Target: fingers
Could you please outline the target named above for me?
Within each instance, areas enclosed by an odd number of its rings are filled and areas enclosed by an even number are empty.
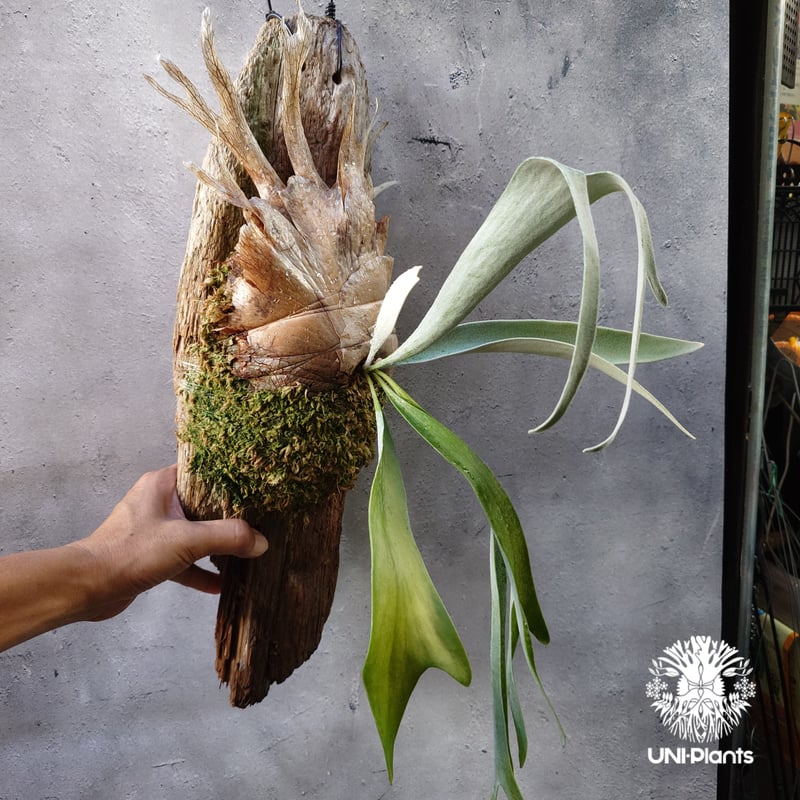
[[[246,558],[254,558],[263,554],[269,548],[266,538],[241,519],[225,519],[196,522],[187,522],[193,529],[192,557],[196,560],[207,555],[230,555]],[[210,594],[219,594],[221,590],[221,576],[217,573],[206,570],[193,563],[187,568],[173,577],[172,580],[193,589]]]
[[[135,537],[115,541],[124,543],[125,548],[135,547],[139,555],[132,558],[132,551],[122,554],[118,561],[128,566],[135,565],[135,575],[125,577],[141,591],[168,578],[190,587],[207,593],[220,593],[220,575],[200,568],[194,562],[210,555],[230,555],[242,558],[254,558],[262,555],[268,548],[267,539],[244,520],[236,518],[201,521],[189,521],[184,514],[176,490],[177,468],[173,465],[144,474],[120,504],[124,513],[117,514],[121,524],[111,528],[138,533]]]
[[[265,538],[241,519],[225,519],[188,523],[192,528],[193,550],[199,553],[194,560],[212,554],[231,555],[246,558],[258,557],[264,553],[268,546]],[[176,492],[177,464],[173,465],[147,473],[141,477],[137,485],[143,492],[151,497],[174,520],[187,521]]]
[[[217,573],[206,570],[194,564],[185,570],[172,578],[173,581],[190,588],[209,594],[219,594],[221,590],[221,576]]]
[[[134,486],[136,487],[140,486],[153,487],[165,493],[175,486],[177,477],[177,463],[172,465],[143,473]]]
[[[265,537],[249,525],[242,519],[224,519],[190,523],[195,528],[193,546],[193,550],[200,551],[195,560],[206,555],[231,555],[243,558],[254,558],[262,555],[268,548],[268,543]]]

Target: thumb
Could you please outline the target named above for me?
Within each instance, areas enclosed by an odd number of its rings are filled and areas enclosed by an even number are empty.
[[[202,550],[198,558],[210,555],[231,555],[243,558],[254,558],[262,555],[268,548],[268,542],[262,534],[250,526],[245,520],[237,518],[231,518],[196,522],[191,524],[198,527],[193,544],[193,550]]]

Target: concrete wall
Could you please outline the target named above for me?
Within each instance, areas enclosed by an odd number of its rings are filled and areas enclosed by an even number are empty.
[[[621,397],[619,386],[594,376],[562,424],[533,438],[525,433],[554,403],[565,365],[512,357],[460,359],[397,374],[411,394],[470,441],[502,477],[528,532],[540,594],[554,640],[537,654],[542,675],[569,737],[563,750],[542,697],[531,681],[521,681],[531,734],[531,755],[520,780],[529,798],[712,797],[714,768],[649,766],[645,748],[678,744],[662,728],[643,693],[650,660],[681,636],[718,632],[721,531],[727,132],[727,4],[681,0],[509,0],[415,3],[341,0],[338,11],[358,39],[382,117],[392,122],[374,152],[375,180],[400,180],[378,203],[393,219],[389,246],[399,268],[424,263],[423,281],[400,329],[407,332],[519,162],[528,155],[547,155],[582,168],[620,170],[649,209],[670,310],[648,301],[648,330],[706,341],[705,350],[679,362],[641,368],[640,377],[698,436],[692,443],[643,402],[636,402],[616,445],[595,457],[580,453],[608,433]],[[90,533],[141,472],[174,461],[170,356],[175,288],[195,186],[180,162],[201,159],[208,138],[141,80],[161,51],[199,79],[199,2],[21,4],[9,0],[0,6],[0,185],[3,299],[0,344],[0,553],[56,545]],[[417,540],[471,655],[475,678],[468,690],[435,673],[423,678],[398,739],[394,785],[389,787],[360,676],[369,622],[366,474],[348,499],[338,591],[325,635],[315,657],[260,705],[244,712],[230,709],[213,671],[214,599],[171,584],[154,589],[113,622],[72,625],[0,655],[0,798],[34,798],[478,798],[490,792],[492,754],[488,640],[487,529],[467,486],[393,417],[392,426],[404,464]],[[478,308],[478,317],[574,317],[579,290],[580,245],[572,229],[531,259]],[[625,326],[631,317],[634,241],[625,202],[609,197],[596,210],[605,262],[603,322]],[[213,8],[218,41],[224,60],[237,70],[266,9],[234,0]]]

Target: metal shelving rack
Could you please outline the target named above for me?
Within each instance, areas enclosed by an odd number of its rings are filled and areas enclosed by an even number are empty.
[[[800,179],[800,167],[794,167],[790,169],[785,168],[779,169],[779,184],[776,188],[770,292],[770,311],[780,313],[800,309],[800,186],[793,182]],[[783,181],[793,181],[788,184]]]

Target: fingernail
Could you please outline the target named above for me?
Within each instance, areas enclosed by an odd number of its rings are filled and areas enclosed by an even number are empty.
[[[265,551],[266,552],[269,546],[266,538],[260,533],[256,533],[255,540],[252,550],[253,557],[261,556]]]

